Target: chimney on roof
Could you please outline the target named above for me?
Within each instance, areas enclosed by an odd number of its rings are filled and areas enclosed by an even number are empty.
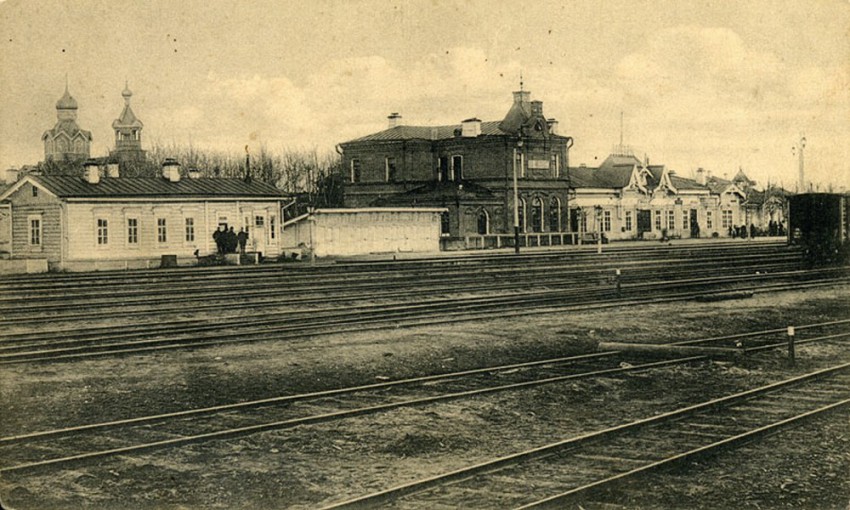
[[[171,182],[178,182],[180,179],[180,166],[176,159],[172,158],[166,158],[162,165],[162,176],[166,179]]]
[[[557,120],[555,118],[551,118],[547,120],[547,124],[549,129],[550,134],[557,135],[558,133],[558,128],[559,124]]]
[[[388,128],[393,128],[399,126],[401,121],[402,117],[398,112],[393,112],[387,117],[388,119]]]
[[[199,169],[194,167],[188,169],[188,177],[191,179],[197,179],[201,177],[201,173]]]
[[[697,169],[696,174],[696,180],[697,184],[705,186],[707,181],[706,171],[702,168],[701,167]]]
[[[11,167],[6,170],[5,179],[5,183],[10,184],[16,182],[18,179],[19,174],[19,170],[13,167]]]
[[[531,111],[532,115],[537,115],[542,116],[543,114],[543,102],[539,100],[536,100],[531,102]]]
[[[84,179],[87,183],[91,184],[95,184],[99,183],[100,177],[100,170],[99,165],[96,161],[92,160],[87,160],[84,164]]]
[[[521,90],[519,91],[514,91],[513,94],[514,104],[523,104],[527,105],[530,100],[530,91]]]
[[[120,174],[119,165],[117,162],[111,162],[107,164],[107,176],[110,178],[119,178]]]
[[[462,121],[462,137],[476,137],[481,135],[481,120],[477,118],[470,118]]]

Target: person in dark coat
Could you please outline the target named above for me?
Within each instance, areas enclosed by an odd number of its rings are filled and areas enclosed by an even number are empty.
[[[240,228],[240,231],[237,236],[240,252],[241,254],[245,254],[245,250],[248,237],[248,235],[244,228]]]
[[[218,230],[215,230],[212,236],[216,245],[218,255],[224,253],[224,238],[225,232],[223,226],[219,226]]]
[[[225,234],[225,248],[227,253],[235,253],[238,244],[238,240],[235,232],[232,226]]]

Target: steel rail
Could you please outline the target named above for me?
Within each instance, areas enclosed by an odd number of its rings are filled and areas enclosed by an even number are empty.
[[[115,279],[128,282],[151,276],[172,281],[176,278],[200,276],[205,278],[218,276],[231,279],[250,273],[311,273],[319,271],[325,272],[337,270],[357,272],[378,270],[385,271],[389,268],[404,268],[414,266],[426,268],[466,262],[490,262],[494,264],[508,264],[533,262],[539,259],[573,260],[577,257],[598,260],[602,258],[614,258],[633,255],[677,252],[694,253],[714,252],[775,250],[795,252],[799,250],[780,242],[754,244],[732,243],[716,243],[704,245],[680,245],[636,248],[628,247],[609,247],[603,254],[587,251],[554,251],[527,253],[517,256],[513,254],[497,254],[467,255],[455,257],[440,256],[429,258],[371,261],[346,261],[312,265],[281,264],[265,266],[218,266],[136,270],[120,270],[42,275],[3,275],[0,279],[3,283],[31,284],[46,283],[50,285],[58,285],[65,281],[76,286],[85,281],[105,283]]]
[[[559,277],[576,279],[582,276],[592,276],[616,269],[640,268],[641,273],[656,270],[693,270],[694,259],[668,259],[664,260],[629,260],[622,264],[563,265],[540,267],[507,267],[497,271],[477,271],[471,275],[468,270],[439,272],[380,275],[380,282],[376,282],[374,273],[355,279],[348,277],[324,277],[318,282],[315,276],[300,279],[263,277],[261,282],[243,280],[220,282],[195,281],[185,284],[166,282],[151,284],[133,284],[131,289],[122,288],[115,291],[100,288],[78,289],[68,292],[59,292],[55,289],[38,290],[22,289],[0,299],[0,310],[19,312],[48,310],[60,307],[48,304],[55,301],[67,302],[75,299],[88,304],[108,303],[117,298],[146,298],[145,293],[166,290],[168,295],[164,302],[184,301],[187,295],[194,300],[205,299],[211,294],[222,292],[246,292],[250,295],[261,295],[267,288],[273,293],[298,292],[309,290],[315,292],[319,290],[332,291],[339,288],[364,290],[423,283],[423,277],[431,281],[437,281],[444,286],[451,282],[460,283],[502,278],[522,278],[544,275],[548,278]],[[716,266],[749,267],[759,265],[776,266],[782,264],[802,264],[803,259],[792,254],[783,254],[779,257],[748,254],[700,262],[699,270],[704,271]],[[21,300],[39,300],[35,305],[21,304]],[[628,273],[628,277],[636,276]]]
[[[362,391],[382,389],[439,381],[446,381],[469,376],[494,373],[520,369],[567,364],[590,359],[601,359],[616,356],[620,351],[604,351],[577,355],[471,369],[355,386],[318,391],[300,394],[278,396],[261,399],[167,413],[151,415],[35,432],[0,438],[0,445],[40,438],[65,435],[75,432],[110,428],[134,424],[152,423],[173,418],[211,414],[218,412],[332,396],[344,395]],[[786,329],[771,329],[743,333],[663,343],[672,346],[684,346],[739,339],[746,337],[768,336]],[[800,331],[850,324],[850,319],[845,319],[794,326]],[[799,345],[840,338],[849,337],[850,333],[840,333],[796,341]],[[784,343],[741,349],[745,352],[765,350],[784,346]]]
[[[393,315],[380,316],[366,321],[356,316],[341,316],[318,323],[306,325],[292,325],[266,328],[237,337],[221,338],[217,336],[209,336],[199,341],[197,334],[187,341],[171,338],[160,340],[143,340],[118,343],[109,343],[96,346],[83,346],[8,354],[0,354],[0,364],[60,360],[122,354],[134,354],[167,350],[270,340],[281,340],[325,333],[358,332],[391,328],[412,327],[462,322],[492,318],[490,313],[471,313],[475,308],[489,312],[493,307],[491,303],[473,303],[464,310],[435,309],[432,313],[409,314],[410,307],[402,307]],[[638,299],[621,299],[576,305],[564,305],[562,296],[540,298],[533,302],[527,300],[503,301],[499,304],[523,304],[522,310],[500,310],[500,317],[512,317],[539,314],[541,310],[556,311],[599,309],[638,303],[642,304],[661,303],[693,298],[707,294],[704,290],[697,292],[676,293],[662,297],[649,298],[645,295]],[[831,279],[806,283],[764,284],[760,286],[736,289],[743,290],[778,291],[831,286],[842,283],[846,278],[841,280]],[[612,298],[616,292],[608,290],[597,294],[598,299]]]
[[[339,308],[293,312],[288,314],[280,314],[259,323],[256,319],[246,324],[231,322],[224,327],[219,324],[199,326],[183,326],[175,328],[178,335],[184,331],[198,344],[200,331],[219,333],[225,330],[234,330],[229,339],[250,337],[254,335],[308,330],[317,326],[349,324],[353,322],[362,324],[368,319],[372,321],[382,321],[425,316],[432,311],[441,315],[455,315],[477,309],[490,309],[495,306],[523,305],[528,310],[532,305],[541,306],[579,295],[585,298],[604,299],[617,293],[609,289],[597,290],[589,297],[586,289],[572,289],[565,291],[537,290],[521,294],[432,300],[415,304],[383,305],[366,305],[356,308],[347,308],[340,313]],[[630,288],[644,288],[651,290],[682,286],[686,288],[702,285],[724,283],[739,283],[743,280],[768,279],[766,275],[737,275],[729,277],[704,278],[666,282],[650,282],[626,286]],[[162,336],[168,332],[154,331],[148,336],[146,328],[141,328],[144,333],[130,333],[126,328],[119,333],[97,337],[100,342],[128,338],[145,338]],[[54,348],[35,352],[49,353],[72,348],[57,349],[62,345],[81,345],[95,341],[77,340],[72,334],[69,340],[58,342],[48,339]],[[33,351],[21,353],[0,354],[0,361],[10,357],[31,355]],[[800,274],[792,271],[790,274],[774,273],[770,278],[789,277]],[[13,345],[0,349],[8,352],[29,346],[25,344],[20,348]],[[292,323],[297,318],[314,320],[309,323]],[[452,310],[445,310],[445,304],[452,304]]]
[[[271,290],[272,299],[259,301],[255,299],[241,303],[227,303],[228,310],[248,308],[254,311],[260,308],[268,308],[280,305],[301,305],[357,302],[367,297],[373,300],[403,297],[410,301],[421,296],[441,295],[427,300],[427,302],[456,302],[460,299],[471,298],[449,298],[449,290],[457,293],[457,287],[421,286],[397,291],[393,290],[382,293],[346,293],[342,287],[332,296],[321,295],[292,297]],[[38,332],[12,332],[0,335],[0,343],[42,336],[49,333],[58,334],[65,332],[70,328],[46,329],[46,324],[59,323],[66,326],[71,319],[84,319],[88,321],[98,317],[111,318],[116,314],[109,308],[93,311],[87,303],[83,302],[86,312],[73,312],[52,316],[24,317],[10,318],[0,323],[18,326],[25,322],[38,322]],[[562,280],[546,282],[542,289],[523,289],[510,295],[531,294],[543,291],[580,293],[601,288],[599,282],[577,284],[569,277]],[[115,307],[121,306],[120,317],[154,315],[155,311],[151,307],[160,303],[155,299],[148,298],[145,310],[126,310],[127,303],[110,303]],[[274,315],[279,318],[285,315],[293,317],[304,314],[314,317],[316,313],[338,309],[326,306],[319,309],[276,311]],[[222,302],[207,302],[200,304],[183,300],[182,305],[191,307],[192,312],[221,309]],[[173,321],[163,321],[161,317],[155,322],[154,330],[171,325],[176,326],[194,324],[200,325],[200,319],[184,319]],[[515,284],[511,282],[501,283],[489,283],[474,289],[483,292],[508,289],[515,290]],[[92,334],[114,330],[114,325],[73,329],[76,336],[85,332]],[[681,275],[692,277],[702,274],[712,274],[712,271],[696,272],[692,271],[674,272],[664,271],[662,275],[671,278]],[[346,310],[383,309],[386,304],[347,306]],[[771,267],[772,271],[766,271],[767,266],[759,265],[760,272],[778,276],[788,271],[782,271],[783,267]],[[633,288],[632,279],[626,278],[621,280],[621,289]],[[750,275],[751,267],[738,268],[745,275]],[[179,313],[186,313],[185,308],[180,308]],[[145,331],[152,331],[149,326],[145,325]],[[73,305],[65,303],[60,309]],[[817,274],[820,272],[811,272],[807,274]],[[440,289],[448,292],[439,293]],[[228,318],[232,324],[234,319]]]
[[[624,424],[585,434],[531,449],[497,458],[427,478],[410,482],[372,493],[324,506],[321,510],[372,508],[380,504],[411,494],[480,474],[496,470],[536,458],[549,455],[592,442],[681,418],[705,411],[729,405],[784,388],[796,386],[812,380],[843,372],[850,371],[850,362],[792,378],[686,407]]]

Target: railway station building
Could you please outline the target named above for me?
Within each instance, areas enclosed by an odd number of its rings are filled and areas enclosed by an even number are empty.
[[[638,159],[628,147],[618,146],[598,168],[580,166],[569,170],[571,214],[571,230],[581,235],[599,233],[612,240],[715,237],[728,237],[729,228],[746,224],[746,216],[741,208],[747,195],[734,182],[708,177],[704,170],[698,169],[696,179],[681,177],[664,165],[651,165]]]
[[[514,174],[516,176],[521,245],[531,246],[569,243],[568,191],[567,169],[572,138],[558,133],[558,120],[544,116],[542,101],[532,101],[529,91],[521,90],[513,93],[513,102],[503,119],[490,122],[470,117],[454,125],[430,126],[406,125],[397,113],[390,115],[387,129],[339,144],[346,181],[344,200],[346,207],[417,207],[444,208],[440,223],[443,249],[505,246],[513,244],[514,220]]]
[[[255,180],[202,178],[196,171],[182,177],[177,161],[167,160],[162,167],[162,176],[153,178],[125,178],[118,175],[118,164],[103,168],[91,162],[86,163],[82,176],[56,175],[26,175],[0,195],[0,215],[7,217],[0,238],[6,238],[10,259],[44,259],[51,269],[83,270],[158,267],[163,255],[175,255],[179,264],[194,264],[198,257],[216,253],[216,245],[211,234],[221,227],[247,230],[249,234],[247,249],[270,257],[280,254],[280,213],[287,198],[272,185]]]

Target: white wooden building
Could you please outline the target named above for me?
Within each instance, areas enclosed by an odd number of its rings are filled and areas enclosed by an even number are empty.
[[[285,197],[272,185],[235,179],[181,178],[178,165],[170,163],[163,166],[163,176],[156,178],[125,178],[106,175],[96,166],[88,165],[83,177],[34,175],[25,176],[0,195],[0,216],[6,217],[0,239],[6,239],[7,257],[14,259],[46,259],[50,268],[76,270],[156,267],[164,255],[176,255],[180,264],[192,264],[200,256],[216,253],[217,248],[212,235],[219,226],[246,228],[249,233],[247,249],[269,256],[281,254],[280,215]]]

